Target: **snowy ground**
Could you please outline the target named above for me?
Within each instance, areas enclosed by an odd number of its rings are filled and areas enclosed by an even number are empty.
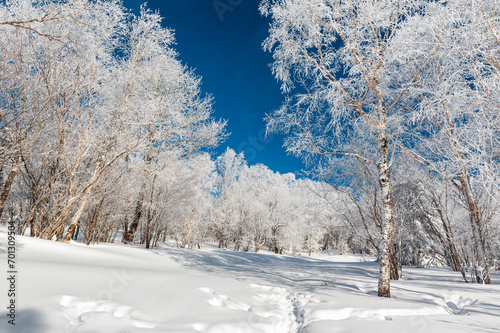
[[[204,332],[224,333],[269,332],[277,333],[370,332],[498,332],[500,328],[500,276],[498,272],[492,273],[493,285],[464,284],[459,275],[446,268],[430,269],[404,268],[404,280],[393,282],[392,299],[380,299],[376,295],[378,265],[374,262],[366,262],[360,257],[319,255],[315,257],[244,253],[214,249],[186,250],[166,246],[153,251],[115,244],[103,244],[89,247],[75,243],[69,245],[26,237],[17,237],[18,294],[16,326],[7,325],[6,279],[2,278],[0,286],[2,297],[0,332],[58,333],[69,332]],[[6,235],[4,229],[0,234],[0,264],[7,272]]]

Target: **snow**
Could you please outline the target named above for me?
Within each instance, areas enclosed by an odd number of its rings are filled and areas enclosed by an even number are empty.
[[[152,250],[118,244],[103,244],[87,246],[76,243],[65,244],[17,235],[18,294],[16,326],[7,325],[6,310],[1,312],[0,332],[189,332],[242,333],[258,332],[281,333],[366,332],[497,332],[500,325],[500,273],[492,272],[493,285],[465,284],[460,275],[447,268],[422,268],[404,267],[404,280],[392,282],[391,299],[377,298],[378,263],[369,258],[320,254],[314,257],[225,251],[210,246],[200,250],[179,249],[168,245]],[[6,234],[4,228],[0,233],[0,262],[7,263],[5,250]],[[6,280],[2,279],[1,290],[7,291]]]

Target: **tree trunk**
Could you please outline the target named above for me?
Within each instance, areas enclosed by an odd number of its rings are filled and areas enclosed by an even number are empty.
[[[59,216],[52,226],[49,225],[47,228],[48,230],[44,231],[42,235],[39,237],[51,240],[54,235],[57,234],[59,235],[61,227],[64,229],[68,217],[69,217],[70,213],[70,209],[72,205],[73,201],[69,199],[66,203],[64,208]],[[60,238],[58,235],[57,239],[58,241],[62,240],[62,234]]]
[[[133,240],[139,224],[142,214],[142,209],[145,196],[146,188],[146,183],[150,172],[148,171],[151,166],[152,157],[153,135],[151,132],[150,137],[149,148],[147,154],[145,158],[146,169],[144,171],[144,179],[140,191],[139,196],[136,207],[134,217],[131,224],[124,233],[122,241],[125,244],[131,243]],[[153,191],[154,186],[151,190]]]
[[[52,234],[51,238],[49,239],[50,241],[55,234],[56,237],[56,241],[59,242],[62,240],[64,232],[65,227],[64,224],[60,226],[54,234]]]
[[[482,282],[486,284],[491,284],[491,280],[488,261],[486,253],[486,242],[479,214],[479,210],[473,195],[470,183],[470,178],[467,172],[465,170],[461,176],[460,183],[462,186],[465,199],[469,209],[469,219],[472,232],[474,248],[474,264],[476,271],[476,278],[478,283]],[[479,276],[478,266],[482,260],[484,267],[484,273]]]
[[[3,189],[0,196],[0,217],[1,217],[8,197],[14,180],[21,168],[21,158],[16,158],[12,167],[4,184]]]
[[[137,230],[142,214],[142,209],[144,197],[144,185],[142,189],[138,199],[135,211],[134,217],[132,222],[125,233],[124,234],[123,239],[123,243],[128,244],[132,242],[134,238],[136,230]]]
[[[63,240],[63,243],[69,243],[72,238],[73,234],[75,230],[79,220],[90,198],[92,192],[92,188],[89,188],[86,193],[85,196],[81,202],[79,207],[77,211],[73,217],[69,227]]]
[[[379,160],[377,164],[378,172],[378,179],[382,195],[383,209],[382,238],[380,248],[380,262],[379,271],[378,296],[383,297],[390,297],[391,260],[392,237],[393,221],[393,203],[391,182],[390,175],[390,170],[389,151],[385,118],[386,116],[386,108],[378,82],[375,83],[374,91],[377,97],[377,103],[379,122],[377,130],[378,142],[378,156]]]
[[[438,198],[431,192],[433,196],[432,203],[438,214],[444,231],[444,237],[441,237],[439,231],[435,230],[435,232],[439,237],[445,249],[445,256],[447,259],[452,270],[456,272],[460,272],[465,282],[467,283],[469,282],[466,275],[460,256],[455,244],[452,226],[449,220],[447,213],[444,213],[441,207],[440,199]],[[448,195],[446,193],[446,201],[445,205],[447,205],[448,199],[447,200]]]
[[[395,253],[397,250],[396,246],[395,248],[394,246],[394,253],[391,254],[391,280],[399,280],[401,277],[401,272],[400,268],[399,261]]]
[[[145,234],[145,245],[146,249],[150,249],[151,242],[153,235],[153,227],[151,226],[153,218],[153,215],[151,211],[151,207],[152,201],[150,203],[150,207],[148,208],[148,212],[147,216]],[[153,197],[152,194],[151,197]]]
[[[80,225],[78,224],[75,232],[73,238],[73,240],[77,240],[78,238],[78,237],[80,230]]]
[[[380,259],[378,291],[378,296],[385,297],[390,297],[391,257],[392,235],[393,204],[392,197],[392,192],[390,180],[390,169],[387,157],[387,142],[385,138],[382,140],[378,140],[383,142],[382,151],[386,153],[384,159],[384,155],[381,156],[381,163],[379,163],[379,181],[381,188],[383,199],[383,207],[384,215],[382,227],[382,239],[380,247],[381,250]]]

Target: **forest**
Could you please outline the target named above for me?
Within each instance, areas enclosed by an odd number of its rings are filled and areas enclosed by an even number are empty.
[[[284,102],[280,108],[267,111],[267,133],[279,135],[287,152],[305,161],[302,173],[280,174],[261,164],[248,164],[244,155],[230,148],[217,157],[212,151],[227,139],[226,120],[213,117],[213,96],[203,93],[202,80],[175,49],[175,36],[159,14],[143,6],[139,15],[133,15],[119,0],[7,0],[0,7],[0,223],[15,222],[21,235],[63,242],[140,244],[149,249],[171,240],[178,248],[201,249],[207,243],[233,251],[258,252],[263,249],[279,254],[311,255],[318,252],[373,255],[380,259],[379,296],[390,297],[389,280],[401,279],[403,266],[448,266],[467,282],[491,284],[490,271],[499,271],[500,251],[500,4],[495,0],[401,0],[355,0],[261,0],[259,13],[270,20],[268,36],[262,43],[262,52],[269,52],[274,60],[270,69],[281,86]]]

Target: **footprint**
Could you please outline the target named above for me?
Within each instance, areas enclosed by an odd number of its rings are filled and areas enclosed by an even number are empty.
[[[434,301],[439,305],[446,309],[450,314],[457,315],[464,315],[468,312],[464,307],[474,304],[479,300],[474,300],[470,298],[465,298],[461,295],[455,294],[445,294],[442,299],[437,297]]]
[[[218,292],[211,288],[206,287],[202,287],[198,289],[204,293],[214,296],[208,300],[209,304],[216,307],[222,307],[233,310],[249,311],[251,306],[247,304],[234,299],[232,299],[228,296],[224,294]]]
[[[201,291],[208,294],[214,294],[215,292],[215,290],[211,288],[205,287],[199,287],[201,288],[197,288]]]
[[[156,327],[156,324],[148,320],[148,316],[131,306],[122,304],[111,300],[85,300],[81,298],[69,295],[63,295],[60,299],[59,303],[63,308],[63,315],[67,318],[71,325],[76,326],[80,325],[87,319],[95,313],[107,313],[116,318],[129,318],[135,327],[146,328],[152,328]]]

